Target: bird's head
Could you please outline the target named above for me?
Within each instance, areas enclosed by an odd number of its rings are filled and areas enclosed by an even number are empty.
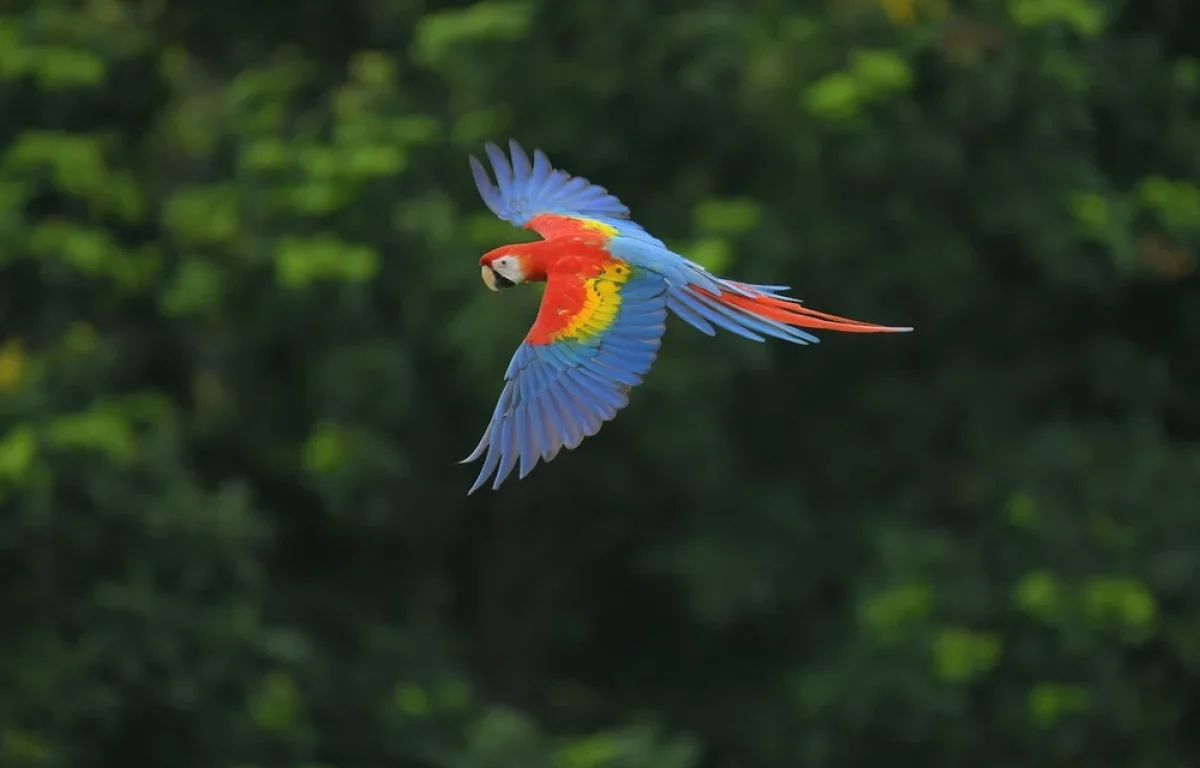
[[[483,282],[491,291],[498,291],[509,288],[526,281],[529,276],[523,256],[508,247],[493,250],[481,257],[480,262]]]

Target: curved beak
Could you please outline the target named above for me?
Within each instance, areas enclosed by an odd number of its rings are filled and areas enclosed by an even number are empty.
[[[491,291],[498,291],[512,287],[516,284],[513,281],[498,273],[488,265],[481,265],[482,280]]]
[[[481,265],[482,280],[490,291],[499,291],[496,281],[497,276],[494,270],[488,265]]]

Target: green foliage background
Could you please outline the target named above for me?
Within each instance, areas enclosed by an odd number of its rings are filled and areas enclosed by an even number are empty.
[[[240,4],[222,0],[41,0],[4,4],[0,24],[0,766],[243,768],[791,768],[795,766],[1186,766],[1200,764],[1200,281],[1200,15],[1186,3],[1089,0],[676,1],[414,3],[397,0]],[[817,309],[918,329],[906,337],[835,337],[810,349],[703,336],[674,323],[653,374],[603,434],[500,492],[464,497],[475,469],[456,465],[482,432],[508,358],[536,310],[538,290],[486,293],[474,262],[482,251],[526,236],[488,214],[471,184],[464,155],[510,135],[617,193],[649,229],[713,268],[747,280],[790,284]]]

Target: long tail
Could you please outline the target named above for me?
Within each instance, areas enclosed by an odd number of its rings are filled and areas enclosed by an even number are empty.
[[[886,326],[849,319],[807,308],[794,298],[778,295],[776,291],[787,290],[782,286],[763,286],[740,283],[728,280],[719,280],[720,293],[695,285],[670,289],[668,307],[687,322],[708,335],[715,335],[715,326],[755,341],[764,341],[764,336],[805,344],[818,342],[816,336],[799,329],[807,328],[856,333],[891,333],[912,331],[911,327]]]

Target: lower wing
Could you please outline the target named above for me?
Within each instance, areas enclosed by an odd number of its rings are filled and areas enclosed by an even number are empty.
[[[562,448],[573,449],[627,405],[629,391],[640,382],[655,360],[664,333],[668,302],[666,282],[661,276],[615,261],[595,265],[583,274],[550,274],[535,324],[510,361],[501,395],[482,439],[464,464],[484,457],[483,467],[468,494],[480,489],[493,474],[495,490],[519,464],[519,478],[525,477],[540,460],[550,462]]]
[[[787,286],[758,285],[743,283],[715,276],[699,265],[653,242],[630,238],[615,238],[608,243],[608,250],[631,264],[663,274],[668,283],[667,308],[690,325],[711,336],[720,328],[754,341],[762,341],[770,337],[801,344],[817,343],[820,339],[802,329],[807,328],[859,333],[911,332],[911,327],[886,326],[849,319],[807,308],[797,299],[780,294]]]

